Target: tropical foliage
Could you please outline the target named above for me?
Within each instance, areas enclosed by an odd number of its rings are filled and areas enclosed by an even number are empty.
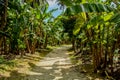
[[[119,57],[118,55],[117,57],[115,56],[119,54],[119,43],[120,45],[119,38],[119,13],[118,9],[119,5],[118,6],[119,2],[115,1],[106,1],[100,2],[100,0],[97,0],[99,1],[95,3],[95,1],[88,1],[82,0],[81,2],[77,2],[77,0],[68,5],[66,2],[64,5],[66,5],[66,10],[64,15],[67,16],[68,19],[64,19],[63,23],[65,28],[65,30],[69,35],[70,33],[69,37],[72,39],[73,49],[76,53],[75,56],[77,56],[80,54],[91,54],[92,56],[92,61],[94,68],[94,72],[98,72],[98,70],[102,70],[106,75],[113,75],[111,74],[115,72],[114,68],[115,70],[117,64],[115,64]],[[64,1],[62,2],[64,3]],[[74,2],[76,3],[73,3]],[[107,70],[108,69],[110,70]]]
[[[24,55],[25,53],[29,53],[34,54],[36,49],[43,48],[47,48],[47,45],[52,45],[52,46],[60,44],[67,43],[71,42],[73,46],[72,47],[75,53],[75,56],[78,56],[80,54],[84,54],[89,53],[87,54],[92,55],[92,61],[94,68],[94,72],[101,70],[107,74],[108,73],[111,75],[115,72],[114,69],[117,63],[119,56],[115,56],[119,54],[120,46],[120,27],[119,29],[120,21],[120,5],[119,7],[120,2],[117,0],[57,0],[57,3],[62,7],[59,9],[63,9],[63,13],[56,18],[55,19],[52,13],[58,9],[55,9],[49,10],[49,5],[47,1],[45,0],[1,0],[0,3],[0,34],[0,51],[2,55],[8,54],[19,54]],[[109,71],[106,70],[109,69]]]
[[[15,54],[22,54],[26,52],[30,53],[34,53],[36,48],[46,48],[48,43],[50,45],[55,44],[56,46],[56,43],[61,41],[61,38],[60,38],[62,34],[61,33],[63,29],[62,28],[59,24],[60,22],[56,19],[54,19],[54,17],[52,14],[53,12],[57,10],[58,9],[53,9],[49,11],[48,10],[48,6],[49,6],[47,2],[43,1],[42,3],[37,3],[42,1],[35,2],[37,1],[27,1],[17,0],[19,1],[13,0],[4,0],[0,2],[2,7],[1,10],[3,14],[1,14],[0,18],[2,22],[1,23],[1,32],[0,30],[1,36],[0,40],[1,50],[4,50],[0,53],[2,54],[6,54],[10,53]],[[51,42],[54,41],[54,43]],[[53,23],[54,22],[56,23]]]

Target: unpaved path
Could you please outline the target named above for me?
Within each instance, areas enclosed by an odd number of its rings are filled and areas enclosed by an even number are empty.
[[[74,67],[70,61],[68,54],[67,56],[68,51],[67,50],[72,46],[62,46],[59,48],[55,49],[48,54],[43,60],[40,60],[40,63],[39,61],[33,69],[31,69],[31,70],[27,76],[19,78],[16,77],[16,79],[14,77],[14,80],[84,80],[88,80],[86,76],[83,74],[81,74],[74,69]]]

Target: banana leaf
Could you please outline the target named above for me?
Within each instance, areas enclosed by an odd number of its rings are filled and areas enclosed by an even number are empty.
[[[110,12],[114,10],[115,10],[115,9],[109,6],[103,4],[97,3],[85,3],[78,5],[74,5],[70,7],[67,7],[65,11],[66,16],[67,15],[70,15],[70,12],[72,16],[74,14],[72,13],[77,14],[83,12],[91,13],[92,12]]]

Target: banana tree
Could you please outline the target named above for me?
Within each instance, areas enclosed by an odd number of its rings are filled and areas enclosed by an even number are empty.
[[[21,36],[20,35],[21,31],[23,30],[25,25],[24,24],[25,21],[24,18],[23,14],[25,13],[25,4],[21,3],[21,1],[17,1],[11,0],[11,3],[10,1],[8,8],[9,6],[8,13],[8,20],[7,31],[11,36],[11,40],[9,40],[10,48],[10,52],[14,54],[19,54],[19,48],[20,50],[19,42],[22,41],[23,43],[23,44],[20,45],[23,45],[25,43],[23,41]]]
[[[110,64],[107,64],[109,57],[109,60],[112,68],[113,66],[113,54],[115,50],[115,43],[114,46],[110,43],[114,42],[115,37],[111,35],[116,35],[115,34],[115,30],[112,30],[113,27],[114,29],[115,24],[110,23],[110,22],[106,20],[109,20],[112,14],[113,15],[115,14],[109,12],[117,11],[115,9],[109,6],[103,4],[97,3],[80,3],[82,4],[70,6],[66,8],[65,15],[69,17],[72,15],[73,15],[77,16],[76,21],[76,23],[73,30],[73,34],[78,37],[76,38],[79,39],[80,42],[78,43],[81,47],[79,52],[82,52],[87,51],[93,55],[93,61],[94,69],[95,73],[100,67],[102,62],[103,65],[104,63],[103,69],[104,69]],[[113,72],[113,71],[111,68],[111,72]],[[111,36],[113,37],[111,39],[110,35]],[[109,15],[107,14],[110,13]],[[109,47],[112,46],[114,47]],[[91,22],[93,23],[90,23]],[[109,26],[111,27],[108,27]]]
[[[61,15],[59,16],[52,21],[52,25],[50,22],[49,26],[51,27],[51,31],[50,29],[48,33],[49,38],[48,36],[49,44],[50,45],[54,45],[52,46],[57,45],[58,45],[62,42],[63,38],[62,35],[63,29],[62,24],[60,20],[61,19]]]
[[[1,9],[0,7],[1,12],[0,13],[0,29],[2,29],[6,26],[7,18],[7,12],[8,0],[1,0],[0,3]]]
[[[0,29],[2,33],[0,33],[1,34],[3,35],[0,35],[0,48],[2,49],[3,47],[4,50],[3,51],[4,53],[2,54],[7,53],[5,49],[5,48],[6,47],[7,47],[5,42],[6,40],[5,39],[7,35],[5,35],[6,33],[5,32],[6,28],[5,30],[6,26],[7,20],[7,12],[8,0],[1,0],[0,3],[0,7],[1,5],[0,9],[1,13],[0,11]],[[4,33],[5,33],[5,34],[4,35]]]
[[[39,21],[39,23],[37,33],[39,37],[39,39],[42,39],[38,41],[41,41],[37,43],[41,45],[39,45],[40,47],[43,46],[43,48],[46,48],[47,46],[48,40],[48,36],[51,34],[49,32],[51,31],[52,25],[53,22],[52,22],[54,18],[54,16],[52,14],[53,12],[57,10],[58,9],[53,9],[49,11],[48,10],[49,5],[47,3],[46,5],[38,7],[37,10],[37,12],[40,12],[36,14],[38,15],[36,16],[38,21]],[[42,43],[43,45],[40,44]]]

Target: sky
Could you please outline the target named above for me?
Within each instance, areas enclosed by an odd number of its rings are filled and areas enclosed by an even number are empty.
[[[49,4],[49,10],[56,9],[54,8],[58,8],[58,10],[53,13],[53,16],[56,17],[61,14],[62,10],[60,10],[58,4],[57,6],[56,0],[47,0]]]

